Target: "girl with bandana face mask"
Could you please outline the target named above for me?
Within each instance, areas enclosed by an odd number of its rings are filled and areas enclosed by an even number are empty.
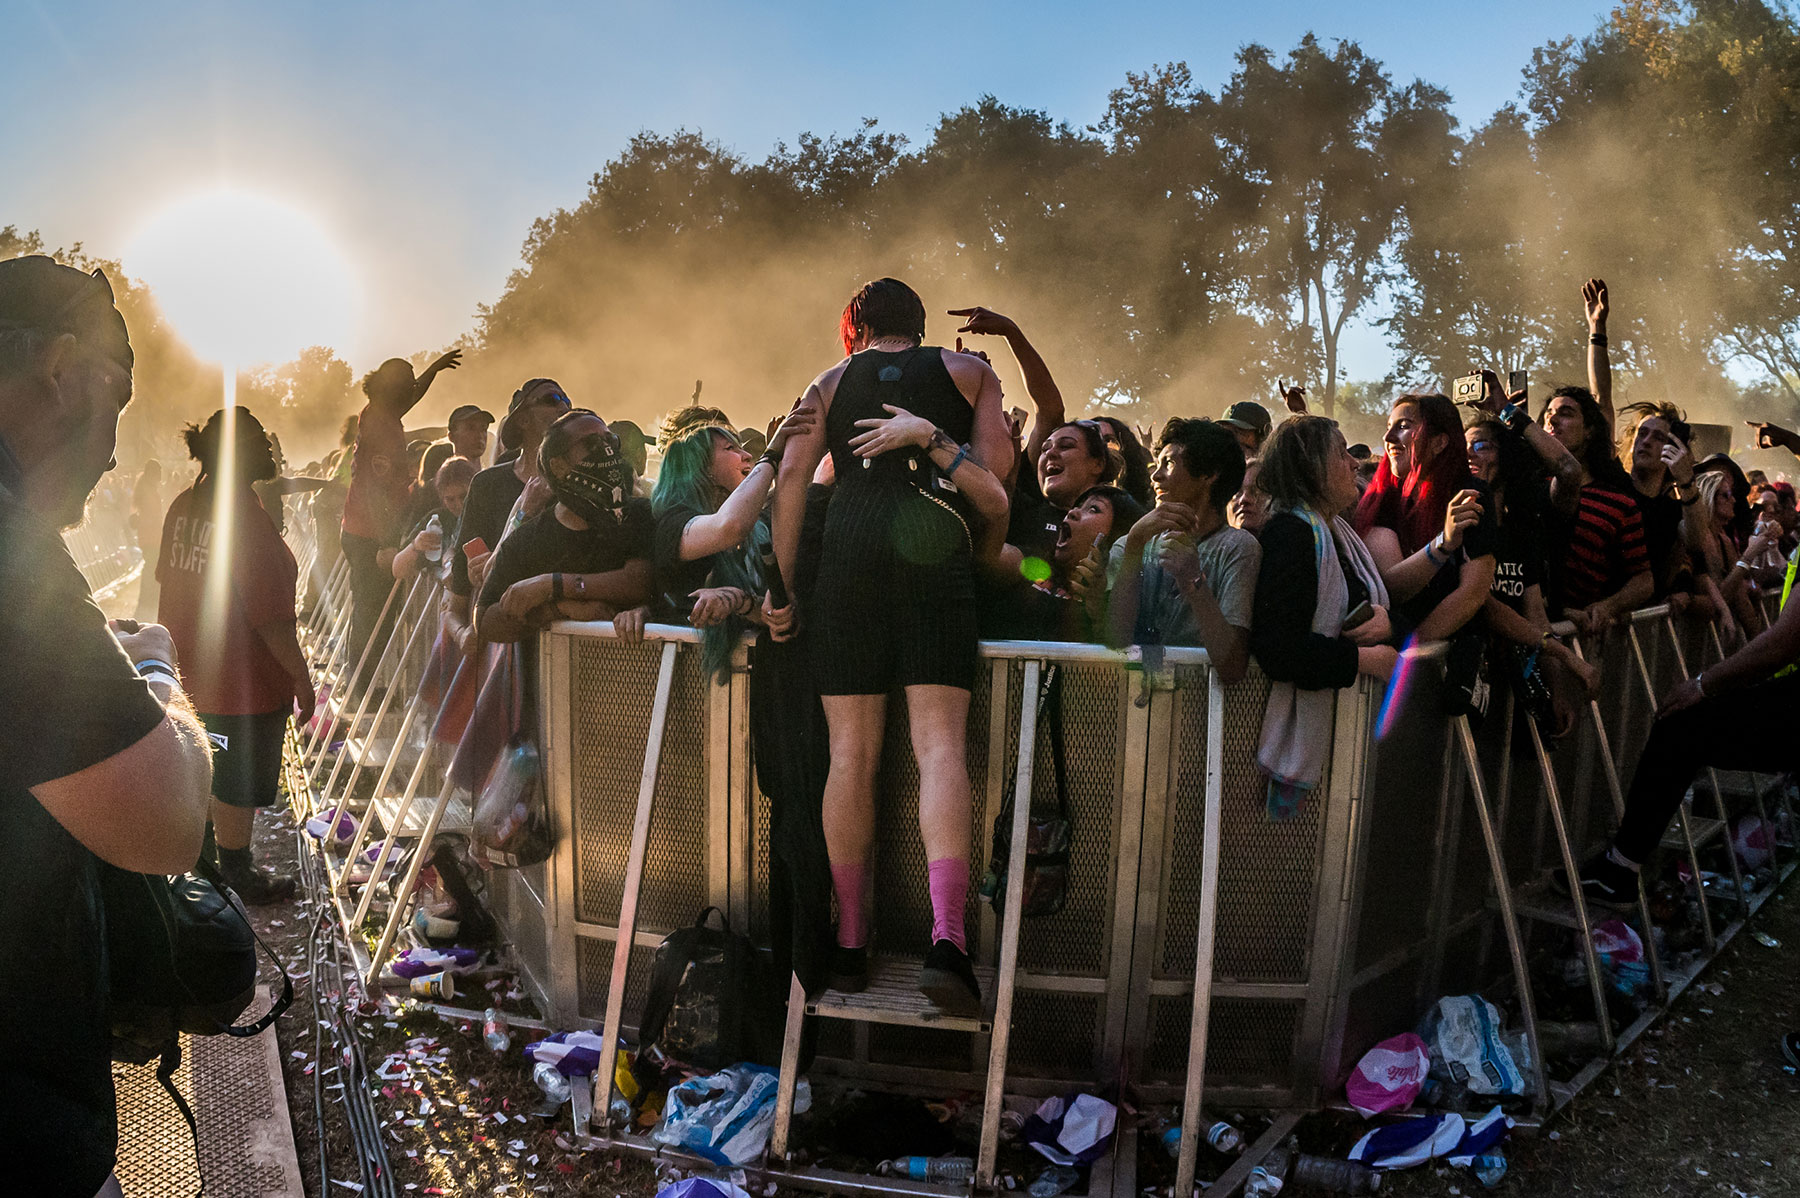
[[[484,641],[520,641],[553,618],[615,619],[626,634],[639,634],[652,591],[651,543],[654,524],[647,501],[633,495],[634,474],[614,434],[594,412],[577,408],[560,417],[545,434],[539,449],[539,473],[554,502],[507,533],[496,551],[477,606],[477,630]]]

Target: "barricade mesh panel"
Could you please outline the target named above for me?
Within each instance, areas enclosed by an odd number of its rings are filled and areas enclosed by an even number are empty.
[[[576,981],[580,1016],[597,1022],[604,1019],[613,959],[613,941],[581,936],[576,939]],[[635,1035],[649,982],[650,969],[655,949],[636,944],[630,954],[621,1027]]]
[[[650,714],[662,646],[583,638],[572,643],[571,750],[573,755],[576,910],[580,919],[612,927],[618,918]],[[706,738],[708,723],[707,689],[696,650],[684,646],[676,661],[638,908],[638,929],[665,932],[691,922],[707,902]]]
[[[905,699],[897,694],[887,703],[887,721],[877,784],[874,849],[873,883],[878,899],[873,908],[876,947],[883,953],[922,956],[929,949],[932,916],[929,898],[927,864],[918,824],[919,775],[912,748]],[[978,888],[985,868],[988,819],[985,801],[987,768],[988,670],[979,669],[971,699],[966,752],[972,790],[972,826],[975,838],[970,859],[971,882],[965,912],[965,928],[977,928]],[[766,872],[756,884],[766,891]]]
[[[1206,1086],[1247,1086],[1290,1085],[1295,1037],[1304,1005],[1297,1001],[1214,997],[1211,1003],[1206,1065]],[[1153,997],[1151,1013],[1151,1039],[1146,1064],[1151,1077],[1171,1081],[1186,1078],[1192,1003],[1189,994]]]
[[[750,827],[753,850],[750,883],[750,937],[757,946],[767,946],[771,943],[770,906],[771,825],[772,802],[757,786],[751,786],[752,804]]]
[[[549,948],[548,933],[551,916],[541,901],[544,884],[544,867],[540,865],[526,870],[495,869],[489,876],[488,902],[519,960],[533,979],[546,986],[549,979]]]
[[[1060,666],[1066,781],[1071,813],[1072,837],[1067,901],[1062,912],[1025,921],[1019,953],[1020,969],[1095,976],[1106,973],[1112,946],[1112,900],[1117,866],[1118,791],[1128,675],[1112,666]],[[1033,815],[1050,818],[1057,810],[1053,748],[1048,705],[1038,724],[1033,773]],[[1004,780],[1011,780],[1017,759],[1020,697],[1016,678],[1009,690]]]
[[[1022,989],[1015,991],[1013,1031],[1009,1044],[1008,1074],[1076,1079],[1093,1078],[1096,1064],[1097,1040],[1104,1006],[1102,995],[1074,994]]]

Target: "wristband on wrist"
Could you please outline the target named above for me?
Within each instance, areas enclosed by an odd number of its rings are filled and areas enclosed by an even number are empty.
[[[1606,333],[1590,333],[1589,340],[1590,345],[1605,348],[1608,344],[1608,338]]]
[[[551,576],[553,601],[561,601],[564,597],[564,575],[559,572],[553,572]]]
[[[175,671],[172,664],[155,658],[147,658],[134,663],[134,668],[140,675],[152,672],[159,672],[173,675]]]
[[[1449,551],[1443,545],[1444,538],[1440,532],[1425,548],[1426,556],[1434,565],[1442,565],[1447,563],[1450,559]],[[1443,555],[1440,559],[1439,553]]]
[[[962,463],[968,458],[969,452],[968,446],[960,446],[946,472],[946,477],[953,476]]]
[[[1509,402],[1498,412],[1498,417],[1502,423],[1514,431],[1519,431],[1524,426],[1530,423],[1530,415],[1515,404]]]
[[[758,459],[756,465],[767,464],[774,470],[778,472],[781,458],[780,455],[772,451],[765,451]]]

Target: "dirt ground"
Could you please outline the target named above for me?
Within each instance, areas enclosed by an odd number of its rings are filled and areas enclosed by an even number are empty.
[[[1736,1198],[1800,1195],[1800,1165],[1794,1146],[1800,1127],[1800,1078],[1784,1066],[1776,1039],[1784,1029],[1800,1028],[1793,959],[1800,953],[1800,900],[1781,895],[1763,908],[1757,924],[1784,945],[1773,950],[1742,933],[1675,1008],[1540,1135],[1515,1135],[1505,1147],[1510,1169],[1501,1189],[1520,1195],[1715,1195]],[[502,1057],[487,1050],[477,1027],[415,1012],[362,1020],[369,1068],[410,1047],[424,1056],[407,1082],[380,1082],[376,1102],[399,1192],[442,1196],[535,1195],[647,1198],[659,1188],[658,1172],[647,1162],[572,1151],[566,1113],[556,1123],[532,1113],[542,1105],[519,1048],[534,1034],[516,1028],[512,1049]],[[318,1124],[313,1110],[313,1007],[304,972],[308,913],[293,903],[257,912],[259,927],[298,976],[294,1006],[277,1026],[306,1193],[319,1196]],[[1380,1192],[1402,1196],[1475,1194],[1482,1186],[1467,1170],[1428,1166],[1386,1176]],[[1340,1156],[1367,1127],[1352,1117],[1325,1115],[1303,1121],[1298,1134],[1304,1151]],[[328,1090],[324,1121],[333,1179],[357,1180],[343,1111]],[[257,841],[265,859],[293,864],[295,840],[284,814],[265,817]],[[1140,1185],[1166,1184],[1167,1159],[1148,1132],[1140,1146]],[[1004,1160],[1022,1190],[1041,1167],[1010,1151]],[[333,1183],[332,1198],[354,1192]],[[1314,1193],[1292,1184],[1284,1194]]]

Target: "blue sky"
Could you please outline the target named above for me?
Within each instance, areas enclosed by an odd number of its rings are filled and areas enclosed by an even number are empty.
[[[639,130],[697,129],[753,159],[804,131],[852,130],[865,115],[922,143],[939,115],[988,93],[1079,126],[1094,122],[1128,71],[1185,59],[1202,85],[1216,91],[1247,41],[1285,51],[1306,32],[1357,40],[1401,82],[1421,76],[1450,90],[1463,123],[1478,123],[1515,94],[1532,49],[1558,37],[1591,33],[1608,7],[1589,2],[1451,6],[1407,0],[1378,5],[1269,0],[1262,3],[817,4],[813,3],[538,4],[319,2],[279,5],[11,0],[0,109],[11,114],[0,135],[0,223],[40,229],[53,245],[83,239],[91,250],[113,256],[156,209],[221,180],[284,198],[315,215],[361,269],[367,300],[362,331],[344,350],[354,365],[445,343],[470,327],[476,304],[496,298],[532,219],[582,200],[589,178]],[[1389,356],[1378,335],[1364,329],[1348,348],[1353,378],[1384,374]]]

